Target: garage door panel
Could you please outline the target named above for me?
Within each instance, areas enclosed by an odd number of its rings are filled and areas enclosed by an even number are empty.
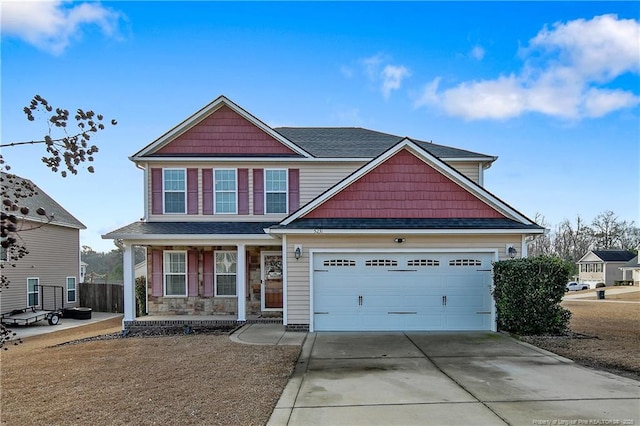
[[[326,330],[345,331],[370,330],[382,331],[405,330],[490,330],[492,301],[490,293],[491,275],[491,255],[474,253],[366,253],[334,253],[314,255],[314,313],[314,328],[319,331]]]

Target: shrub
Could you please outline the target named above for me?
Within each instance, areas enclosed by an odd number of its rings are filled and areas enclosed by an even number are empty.
[[[571,268],[570,264],[557,257],[547,256],[534,257],[494,262],[494,288],[493,295],[496,302],[498,329],[522,335],[561,334],[567,331],[571,313],[559,305],[566,291],[565,290]]]
[[[136,316],[141,316],[146,315],[146,276],[140,276],[135,279],[135,284],[136,306]]]
[[[595,288],[599,288],[606,287],[606,284],[602,282],[600,282],[596,284],[595,287]]]

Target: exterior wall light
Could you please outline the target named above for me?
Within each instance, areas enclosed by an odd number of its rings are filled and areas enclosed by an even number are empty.
[[[397,243],[403,243],[407,240],[404,238],[395,238],[394,242],[395,241]]]
[[[296,260],[300,259],[300,258],[302,255],[302,246],[300,245],[296,245],[294,251],[294,256]]]
[[[508,254],[511,259],[514,259],[516,257],[517,253],[517,251],[514,246],[510,246],[508,249]]]

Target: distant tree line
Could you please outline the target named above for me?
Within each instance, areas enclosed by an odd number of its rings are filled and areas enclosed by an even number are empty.
[[[90,246],[82,245],[81,258],[87,265],[85,281],[89,283],[92,275],[95,283],[123,283],[123,248],[116,240],[116,248],[108,252],[96,252]],[[145,260],[144,250],[137,246],[134,253],[136,264]]]
[[[537,213],[535,220],[540,226],[550,229],[549,233],[531,240],[528,245],[529,256],[548,255],[555,255],[571,263],[576,269],[572,272],[577,273],[576,262],[590,250],[622,249],[637,253],[640,246],[640,228],[636,226],[634,222],[621,221],[613,211],[606,211],[597,215],[589,225],[578,214],[573,222],[566,219],[552,229],[543,216]]]

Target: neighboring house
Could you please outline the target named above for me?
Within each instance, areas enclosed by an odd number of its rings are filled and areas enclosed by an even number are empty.
[[[526,237],[544,233],[544,229],[483,188],[483,176],[496,157],[359,128],[272,128],[226,98],[221,96],[129,158],[144,171],[144,220],[127,225],[102,237],[124,241],[125,327],[135,319],[133,246],[147,247],[149,315],[191,315],[225,314],[241,323],[256,316],[280,316],[289,330],[495,330],[495,307],[491,294],[493,261],[526,255]]]
[[[78,278],[80,274],[80,229],[86,229],[84,225],[49,196],[41,189],[37,187],[37,194],[31,197],[20,199],[19,205],[29,207],[29,214],[19,219],[18,228],[38,228],[19,232],[20,237],[30,253],[15,263],[16,267],[4,267],[1,272],[11,281],[9,287],[0,291],[0,312],[4,313],[32,306],[39,306],[48,309],[77,306],[79,301],[78,290]],[[48,221],[34,212],[41,206],[52,219]],[[26,179],[17,178],[19,186],[20,181],[32,182]],[[2,262],[8,262],[4,256]]]
[[[143,277],[146,279],[147,271],[147,264],[146,260],[136,264],[135,267],[134,277],[136,278]]]
[[[637,255],[632,259],[619,268],[622,272],[622,280],[627,281],[632,281],[634,285],[640,285],[640,264],[638,261],[638,257]]]
[[[602,282],[609,286],[614,285],[616,281],[623,280],[623,274],[620,268],[622,267],[636,255],[628,250],[591,250],[586,254],[577,262],[579,273],[579,281],[584,283],[595,284]]]

